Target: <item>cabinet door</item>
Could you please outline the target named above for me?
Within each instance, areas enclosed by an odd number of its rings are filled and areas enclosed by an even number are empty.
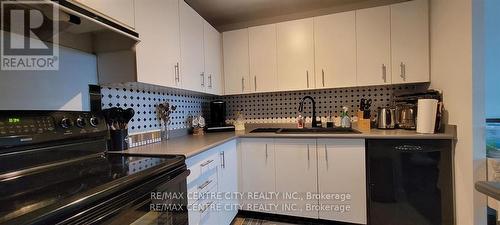
[[[69,0],[71,2],[84,7],[101,15],[117,22],[128,27],[133,29],[135,28],[134,13],[134,0]]]
[[[317,149],[318,155],[318,175],[319,193],[330,195],[335,198],[321,198],[318,203],[322,206],[326,206],[335,205],[340,207],[333,210],[319,210],[319,219],[332,220],[360,224],[367,224],[366,187],[365,150],[365,141],[353,139],[322,139],[318,141]]]
[[[241,139],[240,145],[241,159],[240,157],[241,171],[240,175],[241,181],[241,191],[244,195],[242,201],[243,205],[242,209],[252,211],[257,211],[269,213],[275,213],[275,209],[270,208],[251,207],[255,205],[274,204],[277,199],[269,199],[267,200],[263,199],[249,198],[247,194],[252,193],[267,193],[276,191],[275,182],[276,182],[275,175],[275,155],[273,139],[255,139]]]
[[[270,25],[258,26],[249,28],[249,46],[250,74],[252,90],[256,92],[275,91],[277,86],[277,79],[276,44],[276,27],[275,23]]]
[[[391,83],[390,30],[390,6],[381,6],[383,7],[378,7],[359,10],[356,11],[356,26],[357,48],[357,82],[358,86],[377,85],[389,84]]]
[[[202,17],[188,5],[184,1],[180,1],[180,24],[181,62],[180,71],[182,78],[182,86],[186,89],[196,91],[204,91],[206,82],[204,71],[204,49],[203,42],[204,36],[203,31],[204,27],[203,23],[204,21]]]
[[[204,58],[205,66],[206,88],[206,92],[218,95],[222,94],[222,37],[220,33],[207,22],[205,20],[204,25]]]
[[[276,192],[281,194],[276,202],[278,205],[278,214],[312,218],[318,218],[318,211],[312,210],[310,206],[318,206],[318,199],[309,199],[307,195],[317,194],[317,174],[317,162],[316,139],[275,139],[275,145],[276,167]],[[292,194],[297,192],[297,196],[286,196],[286,194]]]
[[[314,77],[314,50],[313,27],[313,18],[305,19],[279,23],[277,25],[277,54],[278,76],[278,90],[299,90],[303,89],[314,88],[315,84]]]
[[[238,199],[234,196],[229,196],[230,194],[238,192],[238,162],[237,147],[236,140],[229,142],[224,144],[219,147],[220,149],[219,156],[220,154],[220,166],[218,183],[218,187],[219,193],[223,193],[223,197],[220,203],[221,208],[222,206],[222,211],[218,212],[219,216],[219,224],[229,225],[235,217],[238,211],[237,204],[238,206]]]
[[[179,9],[178,0],[151,0],[146,4],[140,0],[136,0],[135,14],[136,16],[136,30],[140,35],[141,41],[136,46],[137,80],[140,82],[170,87],[175,87],[179,84],[178,69],[180,58],[179,21]]]
[[[415,0],[413,1],[391,5],[391,38],[392,60],[392,83],[405,83],[430,82],[429,61],[429,17],[428,0]]]
[[[356,36],[355,11],[339,13],[314,18],[314,25],[316,76],[316,88],[352,87],[356,86]]]
[[[225,94],[238,94],[248,92],[250,91],[249,78],[249,66],[248,29],[243,29],[226,32],[223,33],[223,46],[224,68]]]

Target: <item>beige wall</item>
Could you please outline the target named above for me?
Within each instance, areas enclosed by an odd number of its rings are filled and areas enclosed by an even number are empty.
[[[484,113],[484,94],[482,74],[481,70],[482,52],[481,46],[476,44],[481,43],[482,35],[477,36],[475,32],[481,29],[476,23],[480,24],[482,14],[478,4],[473,6],[473,0],[431,0],[431,87],[442,90],[444,94],[444,101],[448,114],[447,119],[450,124],[458,125],[458,140],[455,151],[455,170],[456,216],[458,225],[486,224],[486,198],[474,190],[474,181],[485,179]],[[473,23],[476,24],[473,32]]]

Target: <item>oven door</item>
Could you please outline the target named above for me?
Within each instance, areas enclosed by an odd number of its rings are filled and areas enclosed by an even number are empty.
[[[116,195],[94,206],[87,209],[70,219],[58,224],[96,224],[119,225],[188,225],[187,194],[187,188],[186,179],[190,172],[185,167],[180,170],[175,171],[175,174],[168,173],[146,181],[140,185],[131,188],[126,191]]]
[[[188,225],[187,194],[186,178],[189,174],[190,170],[186,170],[167,182],[161,184],[152,190],[146,191],[142,197],[136,200],[132,206],[127,207],[111,218],[99,224],[120,225]]]

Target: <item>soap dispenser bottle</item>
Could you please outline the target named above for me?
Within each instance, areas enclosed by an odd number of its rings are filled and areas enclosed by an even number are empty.
[[[297,128],[302,128],[300,129],[304,128],[304,123],[305,123],[304,119],[300,113],[299,114],[297,118]]]

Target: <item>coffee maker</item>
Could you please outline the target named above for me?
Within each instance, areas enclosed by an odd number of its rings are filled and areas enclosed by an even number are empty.
[[[396,122],[397,128],[411,130],[415,130],[416,128],[417,114],[418,108],[417,104],[419,99],[438,99],[438,111],[436,121],[436,131],[441,129],[442,102],[442,96],[440,91],[434,90],[425,90],[427,91],[408,94],[402,94],[394,96],[394,100],[396,108]]]
[[[217,132],[230,131],[234,131],[235,127],[232,125],[227,125],[225,121],[226,121],[226,102],[225,102],[221,100],[216,100],[211,102],[210,103],[210,120],[208,125],[206,129],[207,132]]]

